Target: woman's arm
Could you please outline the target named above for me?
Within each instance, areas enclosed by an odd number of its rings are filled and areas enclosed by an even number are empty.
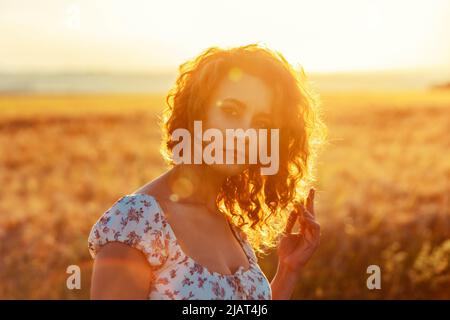
[[[272,300],[286,300],[290,299],[294,290],[295,286],[299,279],[299,275],[298,270],[296,273],[291,271],[286,267],[281,266],[279,264],[275,275],[271,282]]]
[[[276,274],[271,284],[272,292],[272,299],[290,299],[301,272],[320,244],[320,224],[315,220],[314,203],[314,198],[315,190],[311,189],[306,200],[306,204],[297,204],[295,210],[292,211],[287,222],[285,233],[280,242],[278,248],[278,266]],[[298,220],[301,227],[301,232],[297,233],[292,233],[292,228]]]
[[[151,269],[143,253],[138,250],[120,242],[110,242],[103,246],[99,251],[95,259],[91,287],[91,299],[116,299],[127,300],[148,299],[151,277]]]

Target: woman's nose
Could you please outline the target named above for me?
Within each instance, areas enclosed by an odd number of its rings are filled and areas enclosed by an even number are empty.
[[[241,129],[243,129],[245,131],[252,128],[252,120],[251,116],[246,116],[248,117],[244,117],[241,123]]]

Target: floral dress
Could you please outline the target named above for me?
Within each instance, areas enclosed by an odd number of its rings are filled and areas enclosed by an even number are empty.
[[[245,269],[241,266],[234,274],[223,274],[209,270],[184,253],[179,244],[160,206],[154,197],[147,194],[129,194],[117,200],[99,219],[93,226],[88,239],[89,254],[94,258],[102,246],[109,242],[118,241],[126,244],[143,252],[152,270],[151,286],[148,298],[161,300],[166,299],[197,299],[207,300],[216,299],[222,300],[229,299],[237,300],[254,299],[271,299],[271,288],[268,280],[260,268],[253,249],[247,240],[245,233],[238,228],[230,224],[249,261],[249,268]]]

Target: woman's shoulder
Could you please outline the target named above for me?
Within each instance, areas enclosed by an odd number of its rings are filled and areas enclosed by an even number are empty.
[[[158,218],[161,213],[160,208],[155,198],[148,194],[140,193],[126,194],[120,198],[108,209],[101,216],[98,221],[101,225],[110,226],[118,223],[121,230],[128,228],[138,227],[142,225],[148,225],[152,224],[154,228],[160,222]]]
[[[121,242],[142,251],[146,256],[149,263],[155,266],[163,263],[167,257],[168,253],[168,245],[169,235],[166,229],[167,225],[162,215],[162,211],[154,196],[143,193],[134,193],[125,195],[115,201],[113,205],[105,211],[95,223],[92,228],[88,240],[88,245],[91,256],[94,258],[102,246],[110,242]]]

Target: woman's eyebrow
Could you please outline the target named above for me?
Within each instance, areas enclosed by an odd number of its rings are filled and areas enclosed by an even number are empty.
[[[242,108],[244,109],[247,108],[247,105],[243,102],[237,99],[233,98],[226,98],[222,101],[225,102],[232,102],[236,104]]]
[[[247,105],[243,102],[235,98],[226,98],[220,101],[223,103],[224,102],[231,102],[236,104],[242,108],[244,109],[247,108]],[[271,119],[272,115],[270,112],[259,112],[257,115],[257,116],[266,117]]]

